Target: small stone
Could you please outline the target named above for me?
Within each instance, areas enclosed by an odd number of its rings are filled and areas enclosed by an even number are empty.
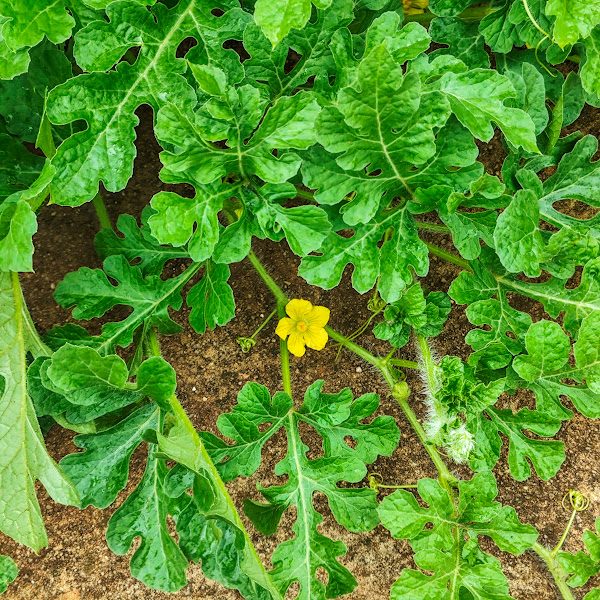
[[[192,388],[193,393],[194,392],[198,391],[197,390],[195,386],[193,387]]]
[[[357,368],[356,366],[356,371],[357,373],[361,373],[362,371],[362,367],[358,366]]]

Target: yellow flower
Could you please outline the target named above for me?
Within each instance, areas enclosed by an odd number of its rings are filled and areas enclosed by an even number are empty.
[[[423,13],[425,8],[427,8],[428,4],[428,0],[402,0],[405,15],[406,14],[416,14]]]
[[[288,350],[296,356],[300,357],[304,355],[306,346],[315,350],[323,350],[328,340],[328,335],[324,328],[329,319],[330,310],[322,306],[313,306],[309,301],[300,299],[293,299],[286,306],[287,317],[281,318],[276,329],[276,334],[282,339],[288,337],[287,344]]]

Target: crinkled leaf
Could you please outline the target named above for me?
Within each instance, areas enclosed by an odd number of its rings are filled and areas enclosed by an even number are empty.
[[[568,365],[571,348],[571,341],[556,322],[540,321],[530,326],[525,338],[525,342],[528,354],[517,356],[513,362],[513,368],[527,383],[527,387],[536,393],[537,409],[559,419],[569,419],[573,414],[561,404],[560,397],[564,395],[570,399],[578,410],[590,418],[597,418],[600,414],[600,396],[597,389],[598,364],[598,324],[600,313],[595,313],[583,319],[580,335],[575,347],[576,367]],[[574,385],[562,382],[567,379],[580,383],[588,377],[588,385]]]
[[[142,437],[145,431],[159,428],[159,413],[157,405],[149,404],[140,408],[112,427],[99,433],[76,436],[74,443],[85,451],[68,455],[62,459],[60,465],[73,482],[80,495],[82,508],[92,505],[104,509],[115,501],[117,495],[127,484],[129,472],[129,461],[132,454],[142,441]]]
[[[132,173],[135,154],[134,139],[138,119],[134,113],[141,104],[149,104],[155,111],[169,103],[190,112],[195,100],[194,92],[182,75],[186,65],[184,60],[176,57],[176,51],[182,41],[189,37],[195,38],[200,46],[196,54],[233,72],[240,71],[239,59],[233,50],[222,49],[223,41],[230,39],[241,39],[244,26],[252,18],[234,2],[223,0],[210,6],[196,0],[182,0],[170,9],[160,2],[150,10],[134,1],[113,2],[107,8],[108,20],[93,21],[76,35],[75,56],[80,66],[90,72],[73,78],[53,90],[49,96],[48,115],[53,124],[67,124],[82,118],[89,124],[86,130],[76,133],[62,143],[52,161],[58,172],[51,192],[56,203],[76,206],[91,200],[98,190],[100,180],[109,191],[115,192],[124,188]],[[113,68],[129,48],[140,46],[139,54],[133,64],[123,61]],[[217,9],[225,13],[216,17],[211,11]]]
[[[459,59],[471,68],[488,68],[490,64],[489,57],[484,48],[484,37],[479,31],[478,23],[465,21],[458,18],[435,18],[430,25],[429,32],[433,40],[439,44],[448,45],[448,48],[440,48],[431,53],[430,57],[445,55],[451,55]]]
[[[0,513],[4,516],[0,522],[0,529],[15,540],[32,548],[36,551],[47,544],[47,537],[35,491],[35,481],[39,479],[54,500],[63,504],[78,505],[79,497],[73,485],[47,453],[31,399],[28,394],[25,376],[26,368],[26,353],[34,348],[31,336],[26,327],[22,304],[23,300],[16,273],[1,272],[0,277],[0,366],[0,413],[1,417],[0,436]]]
[[[16,192],[25,190],[37,179],[44,165],[44,160],[40,157],[32,154],[28,152],[19,140],[5,133],[0,133],[0,204],[9,196]]]

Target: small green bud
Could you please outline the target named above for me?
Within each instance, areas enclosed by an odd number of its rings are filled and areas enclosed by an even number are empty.
[[[406,382],[402,381],[403,382],[397,382],[394,386],[392,392],[395,398],[399,400],[404,400],[408,398],[410,394],[410,388]]]
[[[243,353],[249,353],[256,343],[256,339],[245,337],[238,337],[236,341],[240,346]]]
[[[371,297],[368,302],[367,307],[369,311],[374,313],[379,312],[386,306],[386,302],[380,297],[379,293],[377,293]]]

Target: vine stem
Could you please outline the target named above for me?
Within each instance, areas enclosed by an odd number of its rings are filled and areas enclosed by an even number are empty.
[[[102,229],[113,229],[111,221],[107,211],[106,206],[100,192],[98,192],[92,201]]]
[[[329,336],[378,369],[383,376],[391,390],[391,394],[397,402],[431,458],[438,471],[440,482],[448,489],[457,483],[457,479],[450,472],[436,448],[427,441],[425,432],[416,415],[406,400],[409,393],[407,384],[399,383],[390,366],[388,359],[379,359],[363,347],[348,339],[343,335],[327,325],[325,329]],[[260,261],[251,249],[248,257],[251,263],[275,297],[279,306],[285,306],[289,299],[268,273]],[[421,368],[417,362],[410,364],[416,368]],[[282,352],[282,362],[284,356]]]
[[[468,8],[458,15],[458,18],[464,21],[475,21],[480,20],[492,12],[492,8],[491,5]],[[425,13],[420,13],[408,15],[404,15],[404,22],[416,22],[425,25],[429,23],[438,16],[430,12]]]
[[[435,245],[423,240],[429,251],[429,252],[470,272],[474,272],[473,271],[468,262],[460,257],[441,248]]]
[[[562,596],[563,600],[576,600],[571,590],[566,581],[566,577],[567,575],[556,559],[556,554],[546,548],[537,541],[532,547],[532,550],[538,554],[546,564],[554,580],[556,585]]]
[[[210,474],[212,479],[221,493],[230,510],[230,514],[234,515],[235,524],[243,534],[246,543],[256,564],[256,570],[262,572],[267,581],[271,582],[270,577],[253,544],[247,531],[231,498],[227,489],[194,426],[177,397],[174,393],[169,400],[170,407],[177,419],[182,423],[186,430],[192,438],[202,457],[210,467]],[[155,329],[151,328],[147,335],[147,346],[151,355],[162,357],[162,354]],[[283,600],[283,599],[276,587],[272,584],[269,590],[275,600]]]

